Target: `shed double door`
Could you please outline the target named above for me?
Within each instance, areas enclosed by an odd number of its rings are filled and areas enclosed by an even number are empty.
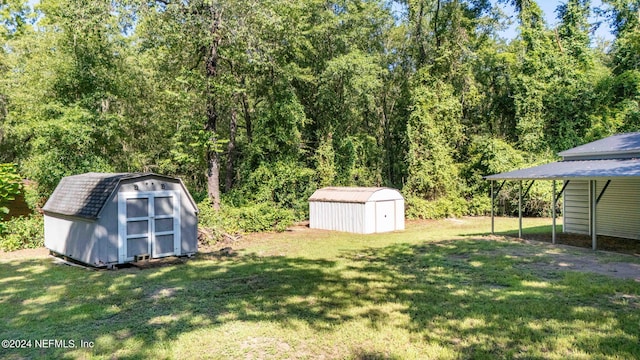
[[[175,191],[156,191],[154,192],[129,192],[119,193],[118,199],[119,217],[119,247],[118,251],[120,262],[132,261],[138,255],[149,254],[154,258],[176,255],[180,255],[180,208],[179,193]]]

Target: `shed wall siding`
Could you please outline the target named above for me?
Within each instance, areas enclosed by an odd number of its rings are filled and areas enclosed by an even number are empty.
[[[589,194],[589,181],[575,180],[571,180],[567,186],[564,193],[564,220],[563,222],[564,232],[580,234],[590,234],[589,219],[590,219]]]
[[[632,239],[640,239],[640,179],[613,179],[610,183],[597,206],[597,234],[603,235],[627,238]],[[597,195],[600,194],[607,181],[597,181]]]
[[[322,229],[358,233],[366,233],[365,224],[365,204],[359,203],[320,202],[314,201],[309,203],[310,209],[310,228]]]
[[[393,230],[404,230],[405,228],[405,209],[404,200],[400,199],[399,200],[395,200],[395,217],[396,215],[395,224],[395,229]]]
[[[73,259],[90,264],[95,264],[99,258],[99,247],[94,234],[97,226],[96,222],[77,220],[63,216],[46,215],[44,218],[45,226],[45,246],[49,249]]]
[[[369,202],[362,204],[364,208],[364,218],[363,231],[360,233],[367,234],[371,234],[376,232],[376,207],[374,202]]]
[[[118,211],[117,196],[112,196],[107,202],[104,207],[99,221],[105,233],[103,237],[101,237],[101,256],[104,262],[109,264],[114,263],[118,263]]]

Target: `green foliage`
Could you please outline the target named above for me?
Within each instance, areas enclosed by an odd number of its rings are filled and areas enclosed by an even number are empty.
[[[486,213],[488,185],[483,176],[553,159],[553,153],[619,132],[640,131],[640,36],[637,1],[604,0],[604,11],[617,36],[609,48],[591,48],[590,19],[594,5],[588,0],[568,0],[559,7],[557,32],[549,28],[536,1],[398,1],[344,1],[328,4],[324,0],[220,1],[39,1],[33,14],[25,1],[5,0],[0,3],[0,161],[18,164],[18,172],[39,184],[28,202],[41,204],[63,176],[90,171],[151,171],[181,176],[199,195],[212,193],[224,183],[222,198],[229,214],[233,207],[244,209],[233,218],[266,218],[244,228],[259,229],[290,215],[269,215],[266,207],[292,212],[295,220],[306,217],[308,197],[317,186],[395,186],[408,195],[411,217],[436,217]],[[500,7],[507,2],[515,6],[519,35],[513,39],[499,39],[506,16]],[[548,206],[544,190],[533,187],[526,205],[529,214],[544,214]],[[513,213],[513,200],[499,199],[502,212]],[[510,183],[503,192],[512,195],[517,187]]]
[[[199,222],[200,226],[213,230],[215,240],[221,240],[224,234],[239,234],[255,232],[272,231],[283,232],[295,222],[295,214],[293,210],[281,208],[270,203],[249,204],[245,204],[241,206],[233,206],[223,205],[219,211],[214,210],[208,199],[198,204],[199,212]]]
[[[3,227],[0,227],[0,248],[4,251],[13,251],[23,249],[32,249],[44,246],[44,223],[42,215],[35,214],[28,217],[17,217],[3,223]]]
[[[316,165],[315,167],[318,180],[319,187],[325,187],[334,185],[337,174],[335,159],[335,151],[333,147],[333,141],[332,136],[330,133],[327,139],[322,139],[321,142],[316,151],[315,157]]]
[[[451,217],[474,216],[481,216],[488,215],[490,212],[491,201],[489,196],[478,195],[468,200],[462,197],[448,198],[439,198],[435,200],[428,200],[412,195],[405,195],[406,211],[405,216],[409,219],[438,219]]]
[[[405,195],[406,209],[405,216],[409,219],[437,219],[449,217],[459,217],[468,214],[468,204],[466,200],[458,197],[450,198],[441,197],[434,200],[429,200],[413,195]]]
[[[489,184],[482,177],[492,174],[496,174],[513,170],[524,167],[524,157],[521,151],[517,150],[504,140],[480,136],[472,137],[472,140],[468,152],[468,163],[463,167],[462,174],[467,181],[468,191],[471,194],[488,194]]]
[[[557,10],[561,23],[558,29],[558,37],[563,40],[563,47],[571,57],[575,58],[580,65],[587,66],[594,60],[589,46],[590,42],[589,34],[590,30],[589,18],[590,12],[590,0],[571,0],[566,3],[559,5]]]
[[[283,162],[279,161],[275,163],[263,163],[246,175],[238,189],[227,196],[228,203],[233,206],[243,206],[247,204],[270,204],[276,207],[293,210],[296,219],[304,219],[308,214],[308,205],[307,200],[316,188],[314,180],[315,172],[311,169],[307,168],[296,162]]]
[[[62,177],[91,171],[104,172],[113,171],[113,168],[103,154],[102,140],[107,137],[110,130],[102,131],[95,125],[101,121],[84,109],[77,107],[52,106],[48,108],[45,115],[48,119],[41,122],[37,127],[26,130],[25,136],[33,137],[31,144],[32,148],[30,154],[21,164],[24,173],[28,178],[37,182],[39,193],[44,195],[51,194]]]
[[[21,178],[14,164],[0,164],[0,216],[4,214],[8,214],[9,210],[6,206],[9,201],[14,200],[16,195],[18,195],[22,188]],[[0,222],[0,231],[2,225]]]
[[[460,192],[460,185],[459,170],[455,160],[456,147],[461,142],[463,135],[463,129],[460,123],[462,112],[461,104],[454,94],[451,86],[439,80],[432,79],[424,70],[419,75],[417,81],[420,85],[414,89],[414,104],[407,128],[407,132],[409,144],[408,160],[408,177],[406,185],[407,193],[430,200],[435,200],[439,198],[452,198],[458,196]]]

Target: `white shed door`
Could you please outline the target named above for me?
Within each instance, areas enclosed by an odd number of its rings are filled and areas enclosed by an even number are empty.
[[[395,230],[395,201],[379,201],[375,202],[376,216],[376,232],[389,232]]]
[[[119,242],[118,253],[120,262],[132,261],[136,255],[149,254],[154,258],[173,255],[180,255],[180,224],[179,193],[174,191],[160,191],[158,192],[139,192],[119,193],[118,199],[119,219]]]

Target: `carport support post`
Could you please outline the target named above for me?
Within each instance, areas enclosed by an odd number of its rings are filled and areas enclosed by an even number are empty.
[[[519,216],[519,228],[518,237],[522,239],[522,198],[523,182],[524,181],[520,180],[519,189],[518,212]]]
[[[596,180],[590,180],[590,192],[591,214],[591,223],[592,245],[592,249],[597,251],[597,225],[596,227],[597,219],[597,197],[596,193],[597,189],[596,184]]]
[[[494,223],[494,181],[490,181],[490,186],[491,192],[490,190],[491,202],[491,232],[492,236],[495,232]]]
[[[552,235],[552,244],[556,244],[556,182],[554,179],[552,182]]]

